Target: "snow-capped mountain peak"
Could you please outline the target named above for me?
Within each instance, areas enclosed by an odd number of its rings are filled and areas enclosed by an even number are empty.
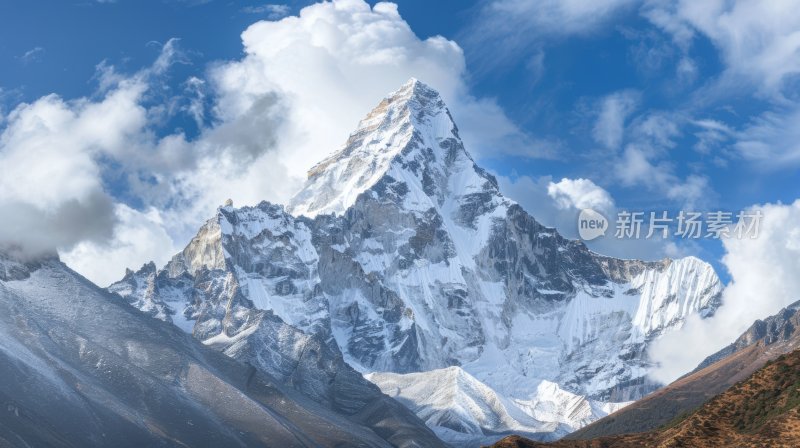
[[[399,89],[386,97],[362,120],[342,148],[309,170],[307,183],[291,201],[288,209],[292,214],[313,217],[319,214],[342,213],[352,205],[360,194],[376,185],[389,176],[385,182],[390,188],[393,181],[404,181],[407,188],[420,187],[415,191],[398,191],[418,207],[428,207],[431,201],[442,202],[447,189],[469,187],[465,182],[471,182],[479,188],[488,181],[494,185],[494,180],[476,167],[465,150],[449,111],[437,91],[413,78]],[[448,185],[448,178],[466,169],[467,179],[459,179],[460,185]]]

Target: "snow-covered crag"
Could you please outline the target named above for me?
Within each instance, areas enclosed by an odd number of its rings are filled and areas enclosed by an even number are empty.
[[[649,262],[609,258],[590,252],[582,242],[563,239],[555,229],[545,227],[500,192],[494,178],[476,165],[464,148],[451,115],[436,91],[413,79],[371,111],[341,149],[310,170],[308,182],[286,209],[266,203],[244,208],[222,207],[185,249],[160,271],[149,265],[109,288],[151,315],[175,323],[203,341],[286,380],[311,397],[332,406],[345,397],[314,376],[314,368],[337,380],[339,370],[351,366],[361,372],[394,372],[369,376],[387,394],[400,398],[441,435],[460,441],[520,430],[544,438],[561,435],[607,413],[612,407],[601,403],[636,399],[655,387],[646,381],[648,343],[665,332],[680,326],[690,314],[710,315],[717,308],[721,284],[711,266],[695,258]],[[442,381],[468,386],[468,391],[488,391],[477,413],[454,411],[443,417],[435,412],[440,406],[422,392]],[[567,403],[552,403],[552,396]]]

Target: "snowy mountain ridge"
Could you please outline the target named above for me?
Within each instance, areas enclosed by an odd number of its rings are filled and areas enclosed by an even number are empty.
[[[109,288],[131,303],[163,320],[169,319],[203,341],[286,379],[314,399],[330,400],[325,383],[297,377],[290,367],[309,351],[296,349],[311,344],[330,376],[345,362],[362,373],[377,372],[408,390],[414,381],[438,381],[440,369],[455,368],[492,391],[518,423],[546,438],[602,416],[611,407],[601,403],[633,400],[657,387],[646,380],[648,343],[666,332],[679,327],[690,314],[711,315],[719,304],[720,282],[710,265],[692,257],[654,262],[608,258],[589,251],[582,242],[563,239],[556,230],[541,225],[514,202],[502,196],[493,177],[476,165],[465,149],[450,114],[436,91],[413,79],[370,111],[342,148],[309,171],[309,179],[287,209],[264,202],[254,207],[221,207],[183,251],[159,272],[147,266]],[[537,419],[537,403],[554,394],[552,387],[587,403],[577,419],[571,406],[556,406],[546,421]],[[449,436],[458,441],[479,426],[486,435],[502,431],[503,417],[465,421]],[[426,409],[423,395],[412,409]],[[469,391],[484,390],[475,384]]]

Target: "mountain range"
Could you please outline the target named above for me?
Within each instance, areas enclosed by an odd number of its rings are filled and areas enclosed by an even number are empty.
[[[276,382],[333,413],[355,418],[375,406],[399,419],[398,401],[417,414],[441,439],[463,446],[491,442],[511,432],[545,440],[558,438],[628,404],[661,386],[647,379],[649,345],[665,333],[680,328],[689,315],[711,316],[719,306],[722,284],[710,265],[694,257],[648,261],[618,259],[594,253],[582,242],[563,238],[556,230],[543,225],[500,192],[496,178],[477,165],[465,149],[452,116],[438,92],[414,78],[387,97],[361,121],[342,147],[310,170],[306,184],[287,206],[266,203],[238,208],[229,203],[219,208],[181,252],[162,268],[149,263],[107,288],[111,296],[179,329],[201,343],[274,378]]]

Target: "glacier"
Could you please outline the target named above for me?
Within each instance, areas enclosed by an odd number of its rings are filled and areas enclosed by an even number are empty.
[[[286,207],[265,202],[252,207],[221,206],[186,247],[161,269],[146,264],[108,289],[153,317],[172,322],[210,346],[259,367],[325,405],[353,408],[341,391],[328,385],[342,374],[350,385],[362,374],[417,413],[441,436],[460,445],[481,443],[503,432],[520,430],[544,440],[559,437],[659,387],[646,378],[651,364],[646,348],[661,335],[680,327],[690,315],[710,316],[719,305],[722,284],[711,266],[695,257],[649,261],[618,259],[594,253],[582,242],[564,238],[554,229],[542,225],[518,204],[502,195],[494,177],[478,166],[465,149],[454,120],[437,91],[414,78],[385,98],[360,122],[343,147],[309,170],[307,182]],[[447,398],[443,409],[422,391],[443,382],[454,384],[482,410],[471,414],[463,409],[464,398]],[[431,416],[432,408],[447,414]]]

